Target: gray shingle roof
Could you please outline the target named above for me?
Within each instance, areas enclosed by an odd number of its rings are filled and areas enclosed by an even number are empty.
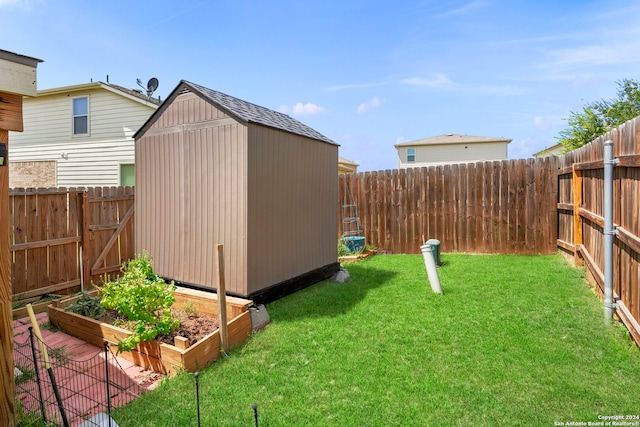
[[[230,113],[247,122],[251,122],[296,134],[318,140],[337,145],[337,144],[325,136],[306,125],[287,115],[225,94],[184,80],[182,82],[194,90],[199,92],[215,104],[230,112]]]

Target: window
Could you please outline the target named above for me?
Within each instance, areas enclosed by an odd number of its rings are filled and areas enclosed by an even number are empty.
[[[85,135],[89,133],[88,110],[88,97],[84,97],[80,98],[73,98],[73,135]]]
[[[135,173],[134,164],[120,164],[120,186],[135,186]]]
[[[415,162],[415,148],[407,148],[407,162]]]

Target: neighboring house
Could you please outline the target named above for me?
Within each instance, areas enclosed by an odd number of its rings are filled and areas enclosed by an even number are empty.
[[[338,173],[340,174],[357,172],[357,167],[360,165],[349,160],[339,157],[338,160]]]
[[[541,158],[553,156],[557,156],[561,155],[565,153],[565,149],[563,145],[561,144],[558,144],[551,146],[544,149],[533,154],[533,156],[537,158]]]
[[[136,90],[102,82],[93,82],[84,84],[41,90],[33,97],[23,98],[24,122],[24,133],[12,133],[9,157],[10,175],[10,187],[61,187],[134,185],[134,134],[158,107],[160,101]]]
[[[511,139],[451,134],[447,134],[434,137],[396,144],[398,152],[398,169],[429,166],[444,164],[464,163],[480,161],[501,160],[507,160],[507,147]]]

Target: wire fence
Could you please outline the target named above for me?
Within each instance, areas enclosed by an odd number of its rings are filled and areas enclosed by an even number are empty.
[[[109,425],[110,414],[112,409],[123,405],[143,394],[147,390],[128,376],[106,342],[103,351],[85,360],[73,360],[64,352],[64,348],[47,348],[49,363],[44,362],[39,345],[47,345],[38,339],[30,326],[28,339],[23,343],[15,343],[14,355],[18,420],[21,426],[43,426],[88,427]],[[99,420],[106,413],[109,417],[103,417],[107,422]]]

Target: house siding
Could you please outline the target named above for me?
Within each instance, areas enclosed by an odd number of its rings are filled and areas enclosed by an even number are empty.
[[[249,124],[248,164],[248,242],[247,249],[249,294],[328,265],[337,261],[337,241],[333,230],[337,231],[338,171],[338,146],[254,124]]]
[[[103,88],[98,87],[64,93],[46,95],[24,99],[24,114],[25,132],[11,134],[12,143],[9,161],[23,163],[22,168],[26,168],[29,162],[56,161],[56,185],[65,187],[84,186],[107,186],[120,184],[120,164],[132,164],[135,160],[133,135],[157,107],[151,103],[147,105],[124,97]],[[89,135],[72,136],[72,98],[89,96]],[[24,182],[21,176],[16,176],[16,182]]]
[[[489,143],[447,144],[439,144],[419,146],[406,146],[398,147],[398,167],[401,169],[430,166],[441,164],[449,164],[496,160],[507,160],[507,142],[491,142]],[[407,162],[407,148],[415,148],[415,162]]]
[[[177,96],[136,143],[136,252],[147,250],[154,257],[154,270],[164,277],[183,282],[211,288],[216,288],[216,244],[224,244],[226,290],[241,295],[247,295],[246,278],[246,164],[247,128],[192,93]]]

